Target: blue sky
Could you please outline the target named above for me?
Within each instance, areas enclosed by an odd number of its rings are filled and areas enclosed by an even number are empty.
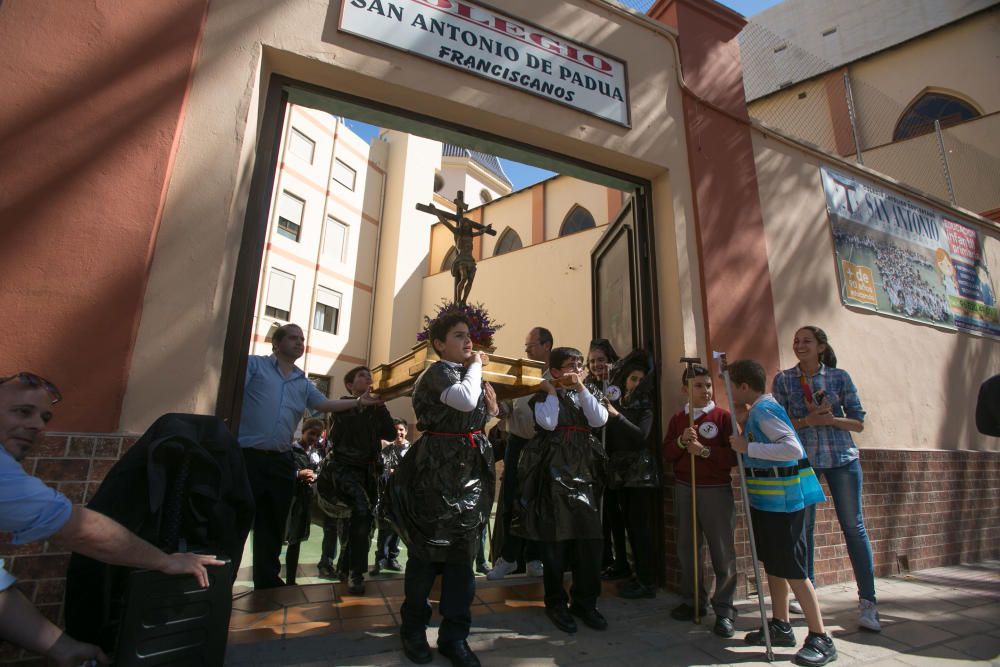
[[[515,192],[554,175],[552,172],[501,158],[502,166],[514,185]],[[720,0],[722,4],[747,17],[751,16],[778,3],[781,0]],[[347,119],[345,123],[368,143],[377,133],[377,128],[360,122]],[[625,3],[643,11],[653,4],[653,0],[626,0]]]
[[[776,4],[778,4],[779,0],[720,0],[720,3],[734,10],[747,17],[753,16],[755,14]]]

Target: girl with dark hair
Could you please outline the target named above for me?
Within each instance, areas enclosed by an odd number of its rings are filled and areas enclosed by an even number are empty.
[[[600,338],[592,341],[588,349],[587,364],[587,375],[584,382],[590,388],[595,387],[599,388],[610,381],[610,374],[615,364],[619,362],[619,357],[609,339]]]
[[[863,431],[865,414],[852,379],[846,371],[836,368],[837,360],[826,333],[818,327],[809,325],[797,329],[793,341],[793,350],[799,362],[796,366],[778,373],[773,380],[772,392],[775,399],[788,413],[816,473],[826,478],[845,540],[859,590],[859,625],[864,629],[877,632],[881,629],[876,605],[873,552],[863,519],[861,502],[862,474],[858,450],[850,433]],[[808,510],[806,530],[808,543],[807,565],[809,578],[814,581],[814,549],[815,505]]]
[[[627,557],[625,519],[622,509],[622,499],[620,489],[607,488],[602,501],[603,550],[602,557],[602,577],[606,579],[615,579],[626,578],[632,574]],[[602,400],[611,381],[611,373],[615,363],[619,362],[619,357],[608,339],[601,338],[591,341],[587,356],[587,373],[584,383],[590,392]],[[602,433],[598,430],[595,434],[599,439]]]
[[[300,439],[293,443],[292,454],[297,470],[295,489],[286,526],[285,539],[288,545],[286,552],[286,585],[295,585],[301,544],[309,539],[311,520],[311,508],[315,492],[316,472],[322,459],[319,450],[318,444],[324,430],[324,423],[322,419],[311,418],[303,422]]]
[[[611,390],[606,403],[609,414],[606,430],[606,447],[609,459],[608,492],[618,496],[622,514],[622,532],[627,531],[633,557],[635,577],[619,587],[619,596],[632,599],[655,597],[655,583],[652,528],[653,524],[655,491],[661,480],[656,456],[648,440],[653,423],[652,380],[652,365],[648,354],[643,350],[635,350],[615,370],[611,378],[611,386],[618,390]],[[629,568],[623,552],[619,565]],[[622,540],[620,552],[624,551],[624,540]]]

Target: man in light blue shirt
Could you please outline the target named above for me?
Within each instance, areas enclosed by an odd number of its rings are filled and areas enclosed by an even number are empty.
[[[0,532],[9,532],[15,545],[48,539],[55,545],[113,565],[160,570],[168,574],[192,574],[204,588],[208,583],[205,565],[222,565],[212,556],[202,556],[188,553],[166,554],[102,514],[72,504],[66,497],[25,472],[20,463],[43,432],[53,415],[52,406],[62,398],[53,384],[31,373],[24,372],[0,378]],[[75,666],[86,660],[108,661],[98,647],[74,640],[40,614],[14,586],[15,578],[4,569],[0,559],[0,638],[48,657],[60,665]]]
[[[273,354],[266,356],[250,356],[248,360],[238,438],[243,451],[256,508],[253,530],[253,577],[256,590],[285,585],[280,576],[280,554],[297,471],[291,452],[295,430],[307,407],[314,412],[342,412],[361,406],[379,404],[378,400],[367,393],[354,399],[329,399],[316,389],[295,362],[305,352],[305,339],[302,329],[294,324],[286,324],[276,329],[272,337]]]

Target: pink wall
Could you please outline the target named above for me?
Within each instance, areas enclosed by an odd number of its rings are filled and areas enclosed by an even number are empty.
[[[778,370],[779,358],[774,306],[752,143],[747,118],[738,43],[735,38],[745,21],[741,16],[710,0],[659,0],[648,15],[678,30],[683,77],[693,93],[717,108],[702,103],[689,93],[684,95],[685,130],[694,198],[698,249],[702,275],[707,351],[727,351],[730,360],[751,357],[763,364],[769,376]]]
[[[4,320],[4,347],[0,375],[28,369],[48,377],[62,389],[65,399],[51,428],[60,431],[105,432],[116,431],[158,223],[207,0],[164,0],[141,2],[35,0],[0,4],[0,90],[4,91],[0,112],[0,305]]]

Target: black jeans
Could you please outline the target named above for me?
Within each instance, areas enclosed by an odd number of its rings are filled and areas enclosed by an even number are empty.
[[[376,558],[381,559],[392,560],[397,559],[400,553],[399,545],[400,541],[400,537],[387,522],[380,522],[378,530],[377,541]]]
[[[253,573],[254,587],[262,589],[283,585],[279,575],[281,566],[280,555],[288,516],[294,491],[296,468],[290,451],[281,453],[244,448],[243,453],[248,477],[256,506],[253,528]]]
[[[294,585],[296,581],[297,568],[299,560],[301,543],[297,542],[296,543],[287,545],[285,565],[286,573],[286,583],[290,585]]]
[[[602,524],[604,539],[602,562],[602,567],[609,567],[613,565],[617,568],[624,569],[629,568],[626,545],[626,523],[623,505],[624,495],[624,489],[606,489],[603,496],[603,511]]]
[[[405,598],[400,611],[401,621],[400,635],[410,638],[424,637],[432,612],[428,598],[435,579],[439,574],[442,578],[439,610],[442,617],[438,637],[438,644],[464,640],[468,637],[471,624],[471,606],[475,592],[475,579],[471,562],[447,563],[430,562],[410,556],[406,564],[404,586]]]
[[[621,492],[622,507],[635,567],[635,574],[639,582],[647,586],[655,586],[653,547],[653,502],[656,492],[656,488],[623,488]]]
[[[505,561],[512,562],[517,561],[522,567],[526,562],[541,559],[541,548],[538,542],[525,539],[511,533],[510,526],[517,489],[517,467],[521,450],[528,441],[517,436],[509,435],[504,458],[504,471],[502,480],[503,494],[503,519],[504,535],[501,556]]]
[[[603,541],[599,539],[579,539],[554,542],[542,542],[541,546],[544,569],[543,579],[545,607],[564,607],[571,600],[573,606],[583,609],[594,609],[601,590],[601,580],[600,571]],[[567,563],[571,563],[573,582],[568,596],[563,584],[564,573]]]
[[[342,526],[343,520],[324,516],[323,523],[323,534],[320,563],[332,567],[338,552],[338,541]]]
[[[372,501],[375,491],[374,479],[367,467],[336,464],[335,476],[338,487],[337,495],[351,507],[351,514],[348,530],[349,538],[348,543],[347,564],[351,577],[360,576],[368,571],[368,557],[373,519]]]

